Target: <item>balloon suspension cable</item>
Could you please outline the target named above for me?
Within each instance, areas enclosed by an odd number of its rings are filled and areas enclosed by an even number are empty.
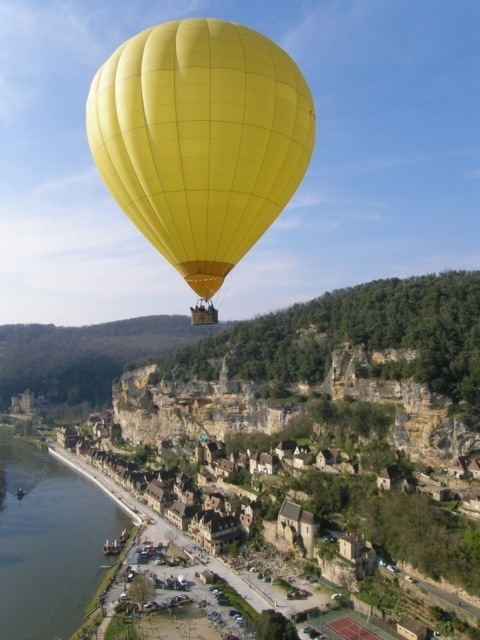
[[[191,307],[191,324],[196,325],[218,324],[218,310],[214,308],[213,304],[210,298],[200,298],[197,302],[195,308]]]

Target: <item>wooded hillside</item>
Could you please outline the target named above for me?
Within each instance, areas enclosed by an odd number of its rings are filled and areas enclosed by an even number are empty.
[[[343,343],[364,344],[369,352],[393,349],[408,349],[418,351],[418,358],[373,366],[368,371],[358,370],[357,375],[390,379],[412,378],[418,382],[428,384],[433,391],[451,397],[456,404],[462,402],[476,408],[480,407],[480,272],[451,272],[402,280],[395,278],[377,281],[328,293],[305,304],[297,304],[281,312],[268,314],[248,322],[237,323],[221,334],[204,340],[158,360],[159,373],[152,377],[152,384],[163,378],[177,377],[188,380],[197,377],[208,380],[218,379],[222,358],[228,355],[229,376],[269,383],[269,393],[288,394],[288,386],[297,382],[322,383],[331,365],[333,350]]]

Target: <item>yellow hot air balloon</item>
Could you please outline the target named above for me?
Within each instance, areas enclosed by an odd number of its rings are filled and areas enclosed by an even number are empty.
[[[87,102],[87,136],[94,161],[105,184],[123,211],[154,246],[177,270],[201,299],[202,314],[191,317],[201,323],[218,320],[210,300],[221,286],[226,276],[271,225],[291,198],[304,176],[312,154],[315,132],[314,103],[308,86],[293,59],[268,38],[242,25],[218,19],[197,18],[172,21],[147,29],[122,44],[98,71],[92,83]]]

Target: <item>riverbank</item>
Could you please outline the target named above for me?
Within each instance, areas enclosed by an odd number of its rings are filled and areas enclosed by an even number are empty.
[[[63,463],[77,471],[99,487],[103,491],[123,510],[131,517],[134,524],[141,525],[144,519],[135,506],[129,506],[125,498],[118,494],[118,487],[110,484],[104,476],[99,476],[91,466],[86,463],[82,463],[79,458],[56,446],[49,442],[48,447],[48,452]]]

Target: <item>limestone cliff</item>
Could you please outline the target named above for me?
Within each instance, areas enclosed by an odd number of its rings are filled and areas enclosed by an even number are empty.
[[[154,386],[148,385],[149,374],[155,371],[155,364],[124,374],[113,390],[113,402],[116,422],[121,424],[123,437],[134,444],[149,444],[155,446],[165,438],[180,436],[198,437],[202,434],[224,438],[227,433],[260,431],[269,434],[281,431],[292,417],[302,411],[302,405],[275,406],[255,397],[256,385],[251,381],[229,380],[227,363],[225,358],[218,381],[212,382],[197,380],[186,383],[178,381],[164,381]],[[315,388],[300,384],[294,391],[308,395],[314,392],[328,393],[336,400],[347,395],[359,400],[378,403],[392,403],[395,407],[395,424],[389,435],[390,442],[398,449],[404,450],[413,460],[420,460],[435,466],[442,465],[447,460],[480,448],[480,437],[459,419],[448,415],[449,399],[430,393],[426,386],[410,381],[390,381],[358,377],[356,373],[361,368],[367,368],[373,363],[389,359],[416,358],[415,352],[388,351],[369,354],[364,347],[344,344],[332,354],[332,366],[323,384]]]

